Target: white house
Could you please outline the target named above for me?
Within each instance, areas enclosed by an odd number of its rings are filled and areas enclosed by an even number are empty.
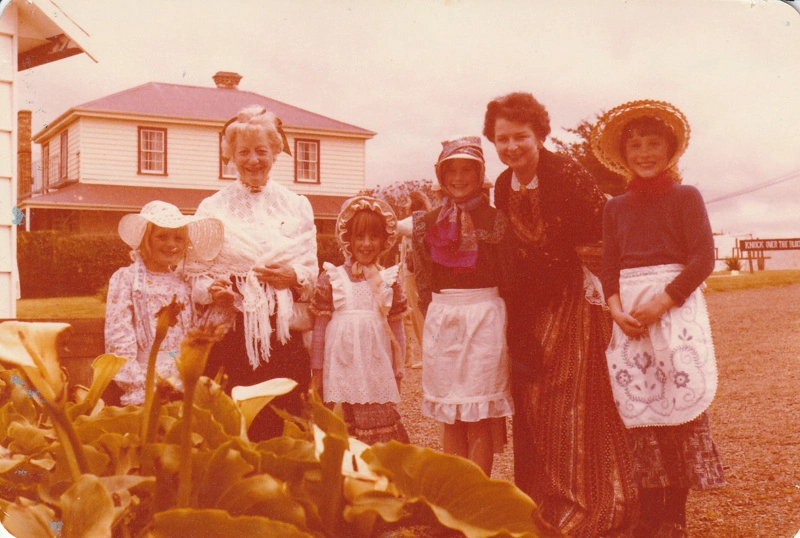
[[[0,5],[0,318],[15,318],[18,281],[16,247],[16,225],[18,218],[16,211],[17,176],[18,134],[24,134],[30,138],[30,130],[25,133],[17,133],[17,72],[81,53],[91,56],[88,50],[89,36],[65,13],[51,0],[1,0]],[[30,153],[19,153],[19,160],[30,167]]]
[[[229,72],[217,72],[213,78],[216,86],[205,87],[151,82],[70,108],[33,136],[33,141],[41,145],[42,165],[41,184],[28,183],[30,192],[20,192],[20,206],[25,212],[28,229],[58,229],[76,231],[114,231],[122,214],[138,210],[148,201],[160,199],[173,203],[188,213],[193,213],[200,201],[235,179],[235,168],[223,165],[220,153],[221,128],[242,108],[249,105],[260,105],[276,114],[282,121],[292,154],[278,155],[270,178],[309,198],[321,233],[331,231],[342,202],[365,187],[365,145],[375,132],[330,118],[238,88],[241,75]]]

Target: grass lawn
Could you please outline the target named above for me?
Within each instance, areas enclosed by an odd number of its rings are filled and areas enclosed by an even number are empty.
[[[105,314],[105,304],[96,296],[80,296],[74,297],[39,298],[35,299],[21,299],[17,301],[17,318],[21,319],[88,318],[103,318]]]
[[[30,299],[22,299],[17,301],[17,317],[21,319],[80,318],[88,318],[105,317],[105,305],[96,295],[86,297],[69,297]],[[708,291],[719,292],[800,283],[800,270],[770,270],[751,273],[747,272],[741,272],[737,275],[732,275],[728,272],[717,272],[707,279]]]
[[[732,275],[728,272],[715,273],[710,277],[706,281],[708,291],[724,291],[739,290],[772,286],[800,283],[800,270],[794,269],[788,270],[777,270],[759,271],[752,273],[743,271],[736,275]]]

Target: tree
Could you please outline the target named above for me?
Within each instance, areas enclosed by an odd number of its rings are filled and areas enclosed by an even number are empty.
[[[621,194],[625,191],[626,179],[621,175],[606,168],[594,155],[589,140],[594,124],[585,119],[573,128],[565,128],[566,131],[578,137],[580,140],[576,142],[566,142],[552,137],[557,150],[571,157],[580,163],[595,179],[600,189],[605,193],[614,196]]]
[[[361,190],[358,194],[364,196],[370,196],[384,200],[391,206],[397,215],[398,219],[402,219],[410,215],[410,204],[411,206],[410,194],[415,191],[422,191],[428,198],[432,206],[435,207],[441,204],[439,191],[434,190],[434,182],[427,179],[420,180],[408,180],[391,184]]]

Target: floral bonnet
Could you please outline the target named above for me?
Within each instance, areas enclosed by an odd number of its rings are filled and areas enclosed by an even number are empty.
[[[353,258],[350,248],[350,243],[345,239],[345,235],[349,222],[356,213],[361,210],[368,210],[381,214],[386,225],[387,240],[381,255],[385,254],[394,244],[397,238],[397,218],[395,212],[387,202],[379,199],[367,196],[356,196],[345,201],[339,214],[336,223],[335,234],[345,258],[349,260]]]

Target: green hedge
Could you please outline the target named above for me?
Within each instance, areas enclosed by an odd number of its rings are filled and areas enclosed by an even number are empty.
[[[130,263],[129,248],[116,234],[72,234],[55,231],[39,231],[35,232],[19,232],[17,236],[18,260],[22,298],[93,295],[106,285],[111,275],[119,268]]]
[[[119,268],[130,263],[129,248],[116,234],[71,234],[55,231],[38,231],[34,232],[18,232],[17,239],[20,280],[22,298],[31,298],[94,295],[105,288],[111,275]],[[344,261],[334,235],[321,235],[317,237],[320,266],[324,260],[339,265]]]

